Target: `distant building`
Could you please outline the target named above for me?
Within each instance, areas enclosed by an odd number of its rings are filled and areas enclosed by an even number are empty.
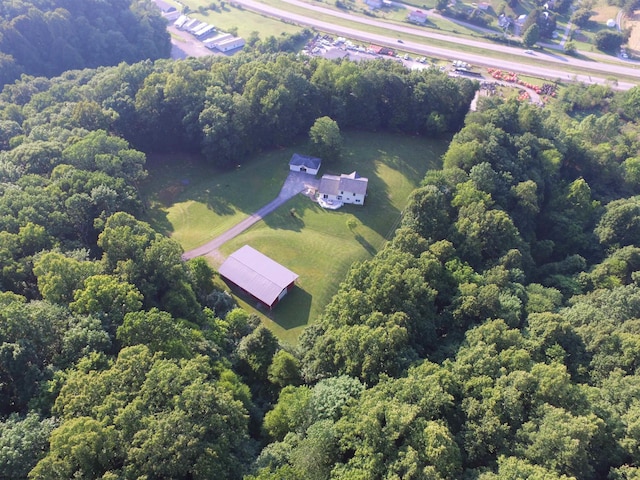
[[[174,25],[178,28],[182,28],[189,20],[189,18],[185,15],[181,15],[175,20]]]
[[[194,36],[198,38],[204,38],[211,35],[215,32],[215,26],[211,25],[205,25],[207,26],[201,28],[198,30],[194,32]]]
[[[424,12],[420,10],[414,10],[409,13],[408,17],[408,21],[414,23],[419,24],[421,25],[426,23],[427,19],[427,14]]]
[[[219,34],[214,36],[206,39],[201,42],[206,46],[206,47],[211,49],[216,48],[217,44],[233,37],[234,36],[228,33],[221,33]]]
[[[478,9],[482,10],[483,11],[487,11],[491,6],[491,4],[487,2],[481,2],[479,3],[478,4]]]
[[[177,10],[176,7],[163,0],[154,0],[154,2],[158,7],[161,11],[163,13],[168,13],[173,12]]]
[[[498,23],[499,27],[503,29],[508,28],[511,24],[512,21],[511,18],[503,14],[501,14],[498,19]]]
[[[382,0],[365,0],[365,4],[369,6],[372,9],[377,9],[382,8],[383,4]]]
[[[184,22],[180,28],[184,30],[189,30],[194,26],[198,24],[200,22],[196,19],[188,19],[185,23]]]
[[[193,26],[186,28],[192,34],[202,28],[208,25],[206,22],[198,21]]]
[[[362,205],[364,203],[367,192],[368,183],[368,179],[360,176],[355,171],[350,174],[341,174],[340,176],[332,175],[323,175],[321,179],[318,191],[319,198],[328,201]]]
[[[221,41],[216,44],[216,48],[221,52],[225,52],[237,49],[243,47],[246,43],[244,39],[240,37],[234,37],[229,39]]]
[[[320,168],[322,159],[294,153],[291,158],[289,165],[290,170],[293,171],[303,172],[312,175],[316,175]]]
[[[265,255],[249,246],[245,245],[230,255],[219,268],[219,274],[228,281],[253,297],[271,309],[290,291],[294,288],[295,282],[299,276]]]

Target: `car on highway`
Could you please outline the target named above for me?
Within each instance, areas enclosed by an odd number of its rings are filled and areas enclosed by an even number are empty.
[[[404,43],[403,40],[399,39],[397,39],[397,42],[400,43]]]
[[[527,54],[534,54],[533,50],[525,50],[524,53]]]

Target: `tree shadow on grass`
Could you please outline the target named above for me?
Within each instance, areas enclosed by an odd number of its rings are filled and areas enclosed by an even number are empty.
[[[355,234],[355,238],[366,251],[372,256],[373,256],[377,253],[377,249],[361,235],[359,234]]]
[[[266,316],[276,323],[285,330],[289,330],[307,325],[309,321],[312,299],[312,295],[297,285],[294,289],[285,296],[273,310],[265,312]]]
[[[262,218],[264,222],[269,228],[276,229],[283,229],[295,231],[301,231],[305,226],[304,217],[306,212],[309,210],[322,209],[313,200],[301,194],[298,194],[279,207],[274,211]],[[293,209],[295,214],[290,213]]]
[[[290,208],[287,208],[287,203],[279,207],[274,211],[264,217],[263,220],[271,229],[279,229],[290,230],[299,232],[304,228],[305,224],[303,220],[297,212],[298,208],[292,213]]]
[[[381,157],[381,161],[386,165],[391,168],[403,174],[407,178],[411,179],[418,178],[422,177],[422,174],[416,168],[411,165],[406,161],[401,159],[397,154],[393,154],[383,150],[378,150]]]
[[[227,184],[222,184],[218,183],[208,188],[205,188],[198,192],[194,192],[190,195],[189,199],[206,205],[208,209],[221,216],[235,214],[235,210],[232,206],[228,199],[228,192],[225,191],[231,187]]]
[[[168,215],[166,211],[162,209],[157,206],[151,206],[144,214],[144,220],[148,223],[153,226],[154,230],[165,236],[171,236],[174,230],[174,227],[168,219]]]

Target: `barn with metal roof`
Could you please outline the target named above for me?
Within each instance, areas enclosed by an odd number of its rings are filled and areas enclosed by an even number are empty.
[[[248,245],[245,245],[231,254],[219,268],[220,275],[228,281],[240,288],[271,309],[294,287],[298,275]]]

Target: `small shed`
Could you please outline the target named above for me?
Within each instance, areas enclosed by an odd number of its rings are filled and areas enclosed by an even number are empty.
[[[228,281],[241,289],[271,309],[293,288],[298,277],[295,273],[263,254],[249,246],[245,245],[231,254],[219,268],[219,274]]]
[[[427,21],[427,14],[424,12],[420,10],[415,10],[411,12],[410,12],[408,16],[408,21],[411,22],[422,25],[426,23]]]
[[[306,173],[312,175],[316,175],[320,168],[321,164],[321,160],[320,158],[303,155],[296,153],[294,153],[291,158],[289,165],[290,170],[300,172]]]

